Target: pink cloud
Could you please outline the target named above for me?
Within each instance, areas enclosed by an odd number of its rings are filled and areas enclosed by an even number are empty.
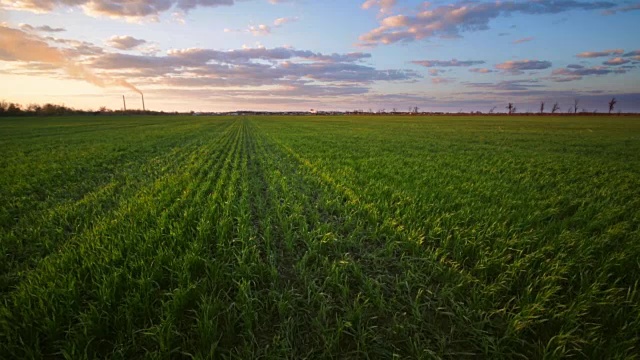
[[[614,7],[615,3],[603,2],[569,1],[495,1],[493,2],[464,2],[442,5],[434,7],[428,2],[423,3],[414,14],[407,15],[403,14],[391,16],[381,19],[380,26],[360,36],[360,46],[375,46],[381,44],[389,44],[399,42],[407,42],[427,39],[432,37],[453,38],[460,37],[460,33],[466,31],[476,31],[489,29],[489,24],[493,19],[518,13],[531,15],[552,14],[578,10],[585,10],[608,9]],[[367,0],[366,5],[371,6],[377,2]]]
[[[593,51],[583,52],[577,55],[576,56],[580,58],[591,58],[604,57],[614,55],[619,55],[624,53],[624,50],[620,49],[610,49],[612,50],[597,51]]]
[[[604,62],[605,65],[610,65],[614,66],[626,64],[630,62],[629,60],[621,58],[622,57],[616,57]]]
[[[498,64],[494,67],[497,69],[510,72],[515,72],[531,70],[541,70],[550,68],[552,65],[552,63],[548,61],[532,60],[511,60],[500,64]]]
[[[518,39],[512,42],[514,44],[520,44],[532,41],[533,39],[534,41],[534,37],[526,37],[524,38]]]

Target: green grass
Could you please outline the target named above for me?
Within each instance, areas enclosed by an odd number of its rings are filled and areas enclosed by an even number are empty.
[[[0,358],[362,358],[640,358],[640,118],[628,117],[362,117],[89,117],[0,119]]]

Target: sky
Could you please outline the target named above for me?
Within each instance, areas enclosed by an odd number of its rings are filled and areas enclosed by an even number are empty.
[[[560,0],[496,1],[337,0],[0,0],[0,100],[29,104],[55,103],[82,109],[122,109],[122,96],[126,96],[128,109],[142,108],[140,93],[144,93],[147,109],[161,111],[226,111],[245,110],[292,111],[325,110],[406,111],[417,106],[420,111],[456,112],[460,111],[505,112],[508,103],[513,103],[520,112],[538,112],[543,101],[548,113],[556,102],[563,113],[578,104],[579,111],[607,112],[610,98],[617,98],[616,111],[640,113],[640,0],[616,1]]]

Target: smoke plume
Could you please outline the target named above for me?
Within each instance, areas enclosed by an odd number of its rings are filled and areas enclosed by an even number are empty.
[[[50,46],[44,41],[37,37],[19,30],[0,25],[0,61],[18,61],[46,63],[66,71],[71,77],[83,80],[100,87],[119,86],[127,88],[141,94],[141,91],[133,85],[122,79],[115,79],[103,76],[98,76],[82,65],[78,64],[67,58],[61,50]]]

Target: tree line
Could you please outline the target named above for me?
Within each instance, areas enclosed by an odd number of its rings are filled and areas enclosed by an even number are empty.
[[[32,104],[23,107],[19,104],[4,101],[0,101],[0,116],[17,116],[28,115],[45,116],[68,115],[72,114],[85,113],[85,112],[61,105],[52,104],[48,103],[44,105]]]
[[[10,102],[0,101],[0,117],[23,116],[52,116],[79,115],[122,114],[128,114],[133,115],[138,114],[151,115],[174,114],[180,114],[177,112],[152,111],[146,110],[123,110],[113,111],[103,107],[96,111],[88,110],[79,110],[67,106],[48,103],[43,105],[35,104],[30,104],[26,106]],[[579,110],[579,99],[575,99],[573,103],[567,110],[567,114],[595,114],[597,111],[590,112],[585,109]],[[560,106],[558,102],[553,103],[550,112],[545,112],[546,104],[543,100],[540,105],[538,114],[560,114]],[[419,112],[419,108],[417,107],[411,107],[407,113],[399,112],[394,108],[391,114],[446,114],[438,112]],[[518,110],[515,104],[510,102],[506,107],[507,114],[511,115],[516,114]],[[611,114],[615,109],[617,102],[615,97],[608,102],[608,113]],[[377,111],[376,114],[390,114],[385,109]],[[352,114],[367,114],[367,112],[360,110],[356,110]],[[493,115],[497,107],[494,107],[487,112]],[[473,111],[466,114],[484,114],[479,111]],[[369,115],[374,113],[370,108]],[[535,114],[529,112],[525,114]],[[461,111],[460,114],[466,113]],[[192,110],[191,114],[195,114]]]
[[[66,106],[48,103],[43,105],[37,104],[30,104],[26,106],[22,106],[21,104],[4,101],[0,101],[0,117],[31,116],[53,116],[76,115],[89,115],[112,114],[143,114],[147,115],[166,114],[165,112],[159,112],[146,110],[146,111],[139,110],[113,111],[103,107],[96,111],[90,110],[81,110]]]

